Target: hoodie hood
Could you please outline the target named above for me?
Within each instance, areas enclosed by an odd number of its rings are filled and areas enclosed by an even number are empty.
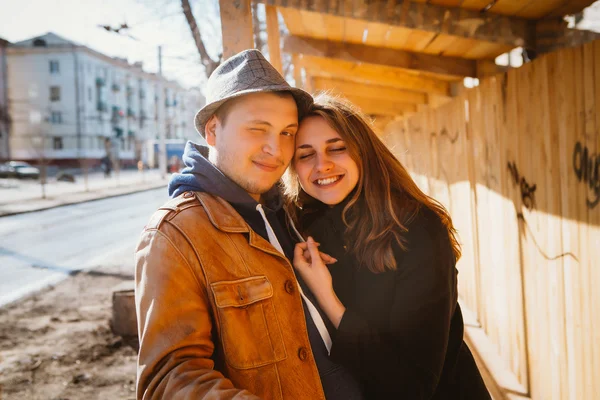
[[[182,159],[185,165],[181,173],[173,174],[168,185],[169,196],[173,198],[187,191],[195,191],[204,192],[221,197],[239,210],[255,211],[258,204],[244,189],[225,175],[208,160],[208,147],[187,141]],[[277,184],[271,189],[263,195],[265,208],[272,211],[279,211],[283,205],[283,199]]]

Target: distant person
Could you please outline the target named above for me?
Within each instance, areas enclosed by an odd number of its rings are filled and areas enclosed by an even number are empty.
[[[101,159],[101,167],[104,173],[104,177],[108,179],[111,175],[111,161],[109,157],[107,156],[106,156]]]
[[[302,240],[284,210],[278,183],[293,156],[298,120],[310,107],[313,99],[307,92],[290,87],[258,50],[246,50],[223,62],[211,75],[207,84],[207,104],[196,114],[195,127],[206,140],[208,148],[187,142],[183,158],[186,168],[170,180],[169,189],[172,199],[154,214],[142,233],[136,252],[136,301],[140,347],[138,360],[137,399],[305,399],[350,400],[363,398],[358,382],[347,370],[330,359],[331,337],[334,330],[303,281],[296,278],[292,265],[294,245]]]

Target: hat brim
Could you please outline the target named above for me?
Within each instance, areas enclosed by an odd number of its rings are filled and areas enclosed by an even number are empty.
[[[301,89],[287,86],[277,85],[272,86],[265,86],[258,88],[249,89],[237,92],[235,94],[220,100],[207,104],[197,112],[194,123],[196,129],[201,136],[205,138],[205,127],[206,123],[219,107],[229,100],[248,94],[263,92],[279,92],[286,91],[291,93],[295,100],[298,108],[299,120],[308,112],[313,103],[313,97],[307,92]]]

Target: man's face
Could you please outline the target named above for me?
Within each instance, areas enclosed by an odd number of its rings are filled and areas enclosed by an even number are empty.
[[[270,93],[256,93],[240,97],[230,106],[224,123],[214,116],[207,122],[205,129],[207,143],[211,148],[209,157],[211,162],[227,176],[248,192],[256,200],[260,200],[260,195],[268,191],[280,179],[291,160],[294,152],[295,138],[298,127],[298,113],[296,104],[291,94],[281,95]]]

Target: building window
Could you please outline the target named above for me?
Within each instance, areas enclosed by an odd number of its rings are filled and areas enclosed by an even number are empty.
[[[53,111],[51,114],[50,122],[53,124],[62,124],[62,113],[60,112]]]
[[[56,150],[62,150],[63,148],[63,141],[62,137],[54,137],[53,140],[53,149]]]
[[[88,95],[88,101],[91,102],[92,102],[92,89],[93,88],[89,87],[87,89]]]
[[[50,89],[50,101],[60,101],[60,87],[58,86],[51,86]]]
[[[55,60],[50,60],[49,64],[50,68],[50,73],[53,74],[57,74],[60,72],[59,69],[59,61]]]

